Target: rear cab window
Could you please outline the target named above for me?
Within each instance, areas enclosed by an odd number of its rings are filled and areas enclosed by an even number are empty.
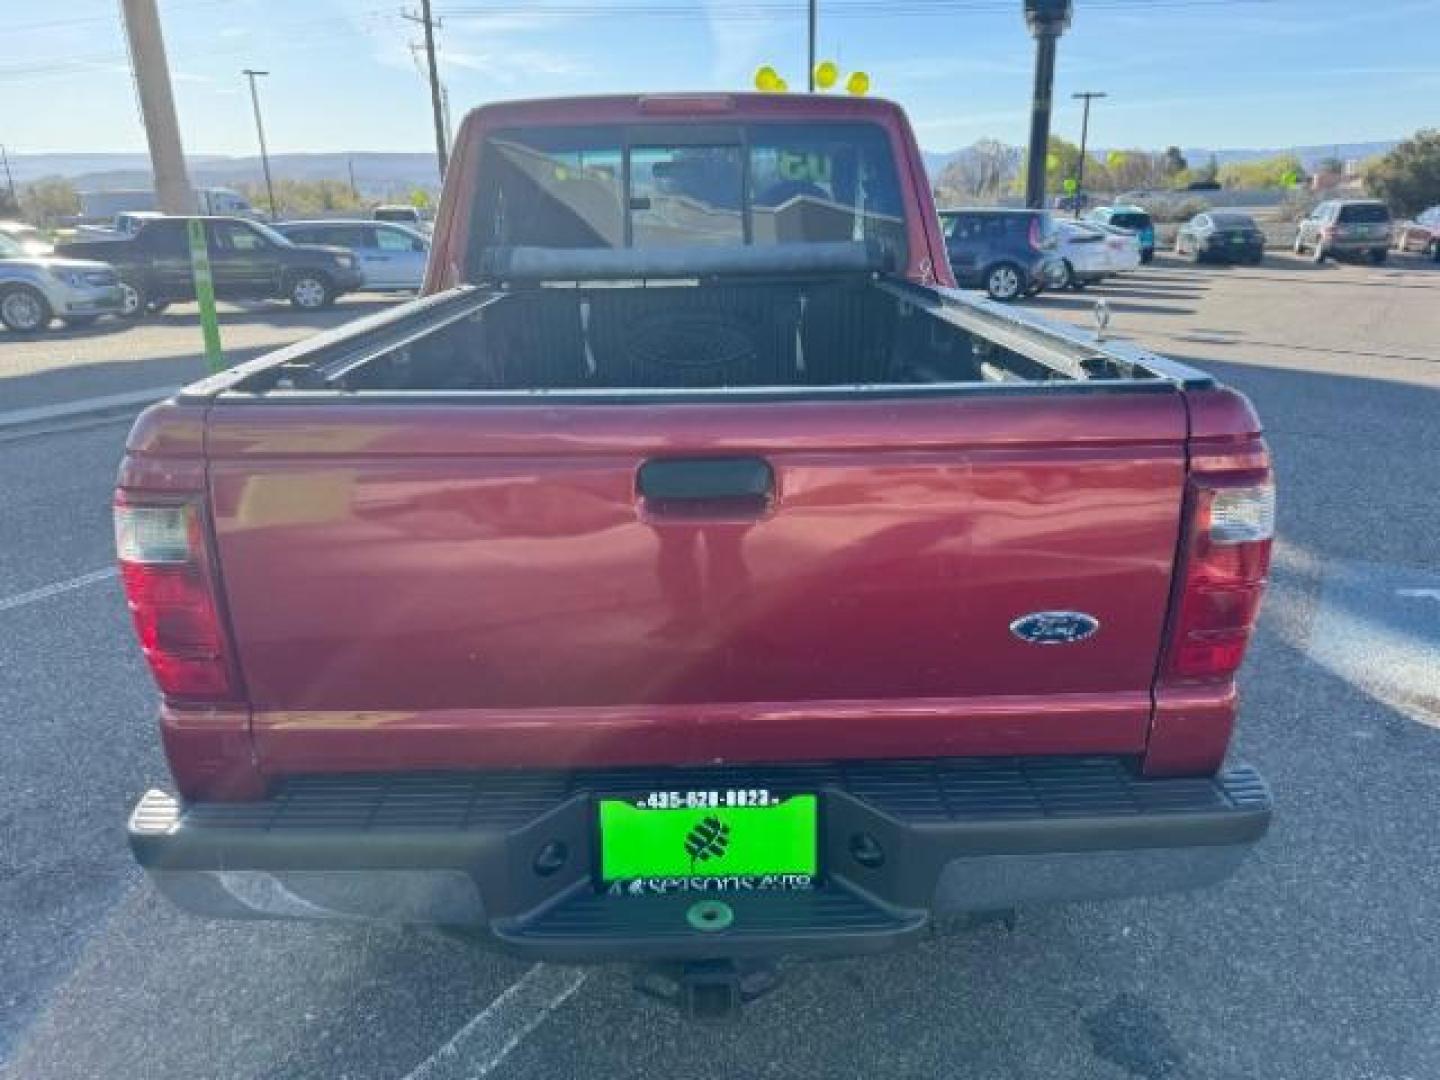
[[[1136,211],[1121,211],[1113,214],[1110,218],[1110,224],[1129,230],[1138,231],[1154,227],[1152,221],[1147,213]]]
[[[501,130],[489,137],[483,150],[477,194],[477,249],[529,246],[555,249],[738,246],[872,240],[886,251],[896,267],[907,262],[903,204],[889,137],[881,126],[867,122],[758,123],[676,127],[661,125],[546,127]]]

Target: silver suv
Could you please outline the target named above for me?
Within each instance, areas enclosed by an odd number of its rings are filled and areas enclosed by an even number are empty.
[[[0,232],[0,323],[14,333],[32,333],[43,331],[56,316],[69,326],[86,326],[107,313],[119,313],[121,306],[121,293],[118,275],[112,267],[102,262],[29,254],[21,243],[4,232]]]
[[[1366,256],[1377,266],[1385,261],[1391,243],[1391,216],[1385,203],[1375,200],[1331,200],[1320,203],[1299,225],[1294,245],[1295,254],[1300,255],[1310,251],[1315,262],[1319,263],[1333,255]]]

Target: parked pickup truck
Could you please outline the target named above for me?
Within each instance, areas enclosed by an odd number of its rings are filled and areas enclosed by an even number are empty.
[[[178,790],[145,794],[128,824],[132,850],[159,889],[190,911],[242,918],[369,918],[450,924],[525,958],[670,963],[671,990],[695,1008],[724,1007],[755,991],[756,967],[780,957],[862,954],[916,940],[937,915],[1187,888],[1224,879],[1268,828],[1271,799],[1255,771],[1224,763],[1236,711],[1236,680],[1265,583],[1274,516],[1270,460],[1250,404],[1200,371],[956,291],[917,145],[899,107],[870,99],[704,94],[541,101],[485,106],[466,119],[443,192],[425,296],[202,380],[143,414],[130,435],[115,505],[120,567],[139,637],[163,696],[159,726]]]
[[[241,218],[202,217],[215,293],[221,299],[289,299],[297,309],[318,310],[329,306],[340,294],[359,288],[363,280],[354,254],[342,248],[295,244],[265,224]],[[124,315],[131,317],[161,309],[173,301],[194,300],[195,294],[185,217],[159,215],[136,219],[138,226],[131,236],[64,243],[57,250],[67,257],[100,259],[116,267],[121,277]]]

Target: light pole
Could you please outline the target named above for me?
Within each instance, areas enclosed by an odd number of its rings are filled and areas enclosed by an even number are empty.
[[[1076,190],[1074,198],[1074,217],[1078,219],[1080,212],[1080,198],[1084,191],[1084,174],[1088,136],[1088,124],[1092,99],[1104,99],[1109,95],[1105,92],[1086,91],[1072,94],[1072,99],[1083,100],[1084,104],[1080,150],[1077,172]]]
[[[249,69],[243,69],[243,74],[248,78],[266,186],[271,219],[276,221],[278,217],[270,168],[256,83],[256,77],[268,76],[268,71]]]
[[[1024,0],[1024,15],[1028,26],[1037,43],[1026,188],[1026,207],[1036,209],[1043,207],[1053,88],[1055,56],[1058,39],[1069,26],[1072,12],[1072,0]]]

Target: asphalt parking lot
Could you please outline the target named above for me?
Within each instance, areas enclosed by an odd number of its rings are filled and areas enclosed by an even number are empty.
[[[0,438],[6,512],[0,515],[0,719],[8,728],[0,761],[0,1072],[6,1078],[360,1078],[755,1077],[1430,1080],[1440,1074],[1440,952],[1433,943],[1440,904],[1440,517],[1440,266],[1397,256],[1388,266],[1320,265],[1273,254],[1259,268],[1188,267],[1167,259],[1099,290],[1038,297],[1035,310],[1088,324],[1095,298],[1106,297],[1115,333],[1209,370],[1251,395],[1267,425],[1280,483],[1280,533],[1273,582],[1244,680],[1245,705],[1235,754],[1261,768],[1276,792],[1278,820],[1256,857],[1226,886],[1196,895],[1023,911],[1014,930],[991,924],[890,957],[792,968],[784,986],[730,1025],[693,1026],[631,992],[625,970],[533,968],[427,931],[361,926],[212,923],[176,912],[154,895],[129,862],[123,818],[145,788],[167,784],[152,724],[153,690],[134,647],[111,564],[109,498],[126,422],[93,420]],[[141,325],[0,342],[0,411],[183,381],[203,372],[191,307]],[[229,313],[225,341],[239,358],[375,307],[363,296],[321,317],[300,317],[278,306]]]

